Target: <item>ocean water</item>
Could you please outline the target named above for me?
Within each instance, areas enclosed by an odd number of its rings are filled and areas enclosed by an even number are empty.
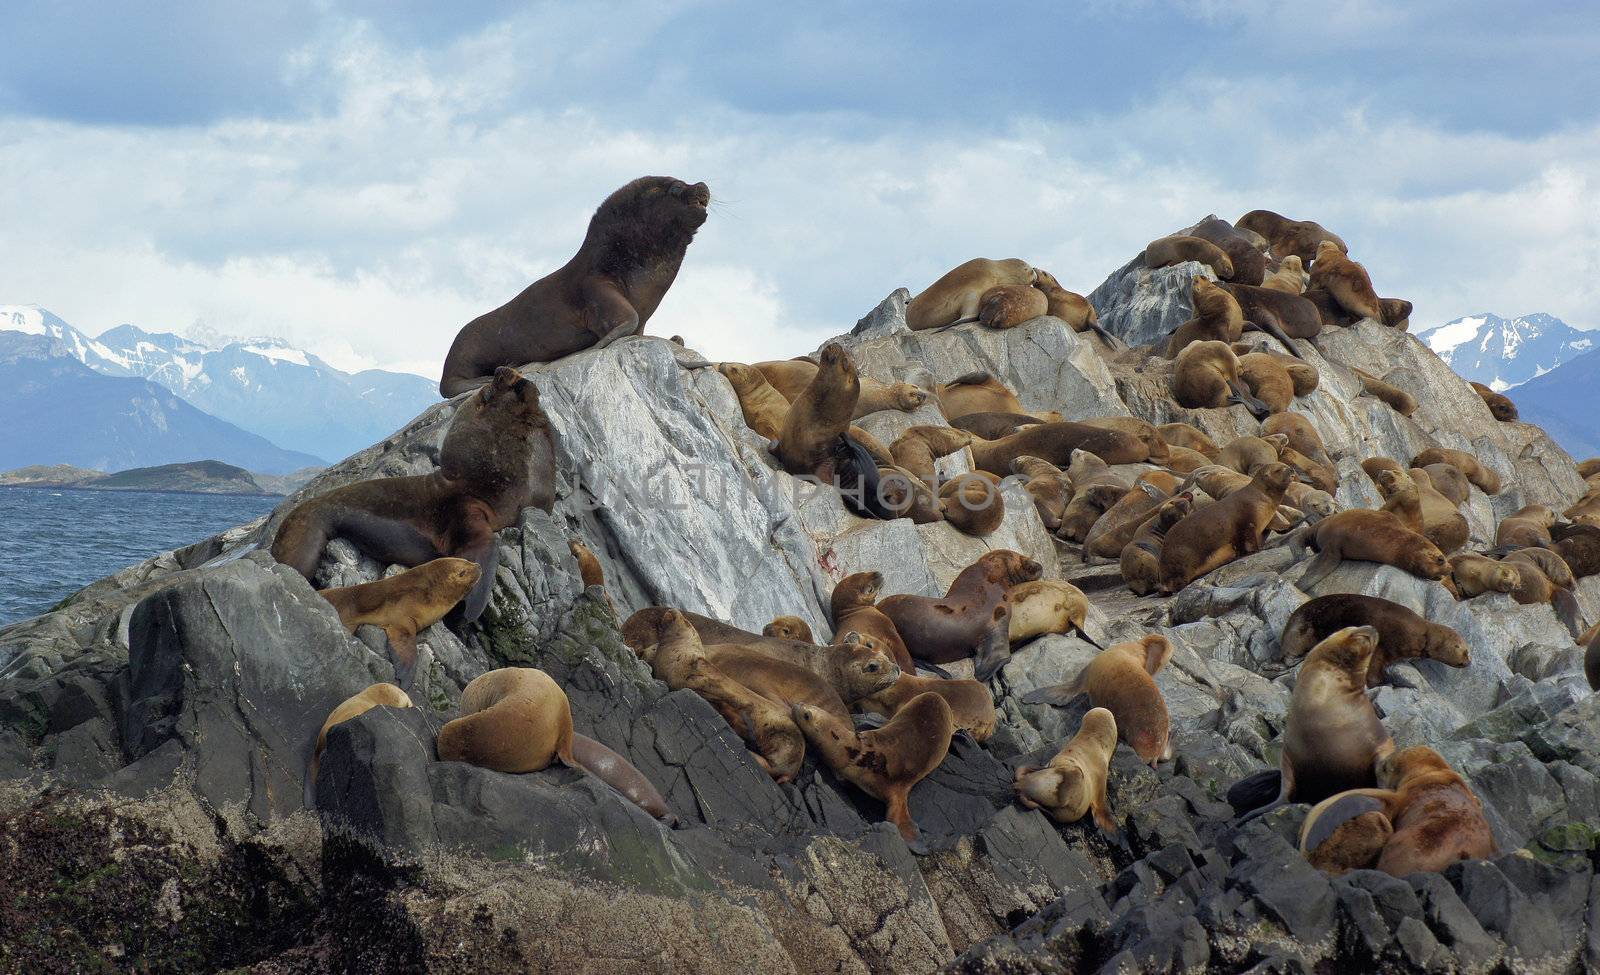
[[[180,548],[268,513],[281,498],[162,493],[0,488],[0,626],[40,614],[87,584],[167,550]]]

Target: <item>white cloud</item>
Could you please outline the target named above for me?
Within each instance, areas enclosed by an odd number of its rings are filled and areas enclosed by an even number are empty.
[[[228,334],[278,334],[343,367],[378,364],[434,375],[457,328],[562,263],[574,252],[595,203],[624,180],[649,171],[709,181],[717,203],[649,332],[680,335],[711,358],[790,357],[849,327],[895,287],[917,288],[970,256],[1027,257],[1085,294],[1150,240],[1212,211],[1230,218],[1258,205],[1320,220],[1348,239],[1383,293],[1414,299],[1418,328],[1484,309],[1511,315],[1545,309],[1581,327],[1600,325],[1600,128],[1574,129],[1535,139],[1452,133],[1402,119],[1373,120],[1364,109],[1290,84],[1250,87],[1198,76],[1125,114],[1064,123],[1014,117],[984,131],[866,126],[823,117],[769,118],[692,105],[649,130],[612,124],[599,115],[510,104],[519,69],[517,37],[490,31],[432,61],[384,50],[361,30],[301,55],[297,70],[327,70],[340,79],[345,96],[327,114],[294,121],[233,121],[186,129],[117,128],[0,119],[0,209],[22,222],[0,237],[0,300],[41,303],[91,333],[124,321],[181,332],[199,322]]]

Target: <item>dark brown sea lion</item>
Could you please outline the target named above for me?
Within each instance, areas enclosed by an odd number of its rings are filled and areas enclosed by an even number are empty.
[[[673,824],[676,820],[658,789],[625,758],[593,739],[573,732],[570,704],[564,691],[542,670],[524,667],[512,667],[486,672],[463,688],[460,704],[461,716],[442,726],[435,744],[440,761],[459,761],[505,773],[539,772],[556,760],[569,767],[580,769],[611,787],[657,819]]]
[[[1182,491],[1165,501],[1142,524],[1120,554],[1120,570],[1127,587],[1137,595],[1147,595],[1158,590],[1160,585],[1160,557],[1166,534],[1171,527],[1192,513],[1194,502],[1193,493]]]
[[[990,289],[981,296],[978,323],[984,327],[998,329],[1008,329],[1046,314],[1049,303],[1044,293],[1031,285],[1003,285]]]
[[[1109,464],[1138,463],[1149,459],[1149,447],[1135,436],[1115,430],[1108,430],[1084,424],[1064,421],[1027,427],[999,440],[974,440],[971,446],[974,468],[1003,476],[1010,475],[1012,463],[1020,456],[1035,456],[1058,466],[1069,463],[1074,450],[1083,450],[1096,455]]]
[[[952,428],[968,432],[984,440],[999,440],[1025,427],[1037,425],[1045,421],[1034,415],[1022,413],[983,412],[961,416],[949,421]]]
[[[949,706],[940,695],[925,692],[906,704],[882,727],[858,734],[848,719],[841,719],[818,708],[797,704],[792,709],[792,717],[823,760],[837,775],[887,804],[885,819],[895,824],[904,840],[917,852],[922,852],[918,828],[910,815],[907,800],[911,788],[944,762],[956,726]]]
[[[1519,413],[1513,401],[1508,397],[1495,391],[1483,384],[1471,381],[1470,385],[1483,401],[1496,420],[1502,422],[1512,422],[1519,420]]]
[[[1326,240],[1318,245],[1311,271],[1311,283],[1326,290],[1348,314],[1383,323],[1383,313],[1379,299],[1373,288],[1370,277],[1362,265],[1348,258],[1336,244]]]
[[[1313,527],[1307,539],[1318,553],[1294,585],[1307,593],[1345,560],[1363,560],[1391,565],[1423,579],[1442,580],[1451,574],[1450,563],[1442,551],[1423,535],[1406,527],[1400,517],[1389,511],[1354,509],[1335,513]]]
[[[482,575],[465,602],[464,620],[475,621],[489,601],[498,563],[497,532],[514,524],[524,507],[552,510],[556,470],[549,420],[540,407],[538,389],[514,369],[500,366],[490,383],[461,403],[445,435],[440,454],[440,470],[430,474],[368,480],[340,487],[300,503],[284,520],[271,547],[273,557],[311,581],[330,538],[345,537],[361,551],[383,563],[416,566],[445,555],[477,562]]]
[[[381,627],[385,632],[395,668],[396,682],[403,688],[409,688],[417,656],[416,634],[441,619],[474,588],[481,574],[478,564],[463,559],[447,558],[436,559],[388,578],[358,585],[321,590],[320,594],[332,604],[345,628],[352,633],[363,623]]]
[[[1073,680],[1062,684],[1038,689],[1025,695],[1022,703],[1067,706],[1080,694],[1088,694],[1092,706],[1108,708],[1114,716],[1121,740],[1129,744],[1145,762],[1153,766],[1172,757],[1169,714],[1164,698],[1153,677],[1169,662],[1173,649],[1170,640],[1158,634],[1150,634],[1138,641],[1117,644],[1096,655]]]
[[[1091,811],[1096,825],[1107,834],[1116,835],[1118,830],[1107,801],[1106,784],[1109,764],[1118,740],[1118,729],[1115,718],[1108,709],[1096,707],[1086,713],[1075,736],[1041,769],[1023,765],[1016,770],[1014,788],[1020,804],[1029,809],[1042,809],[1059,823],[1074,823]]]
[[[1315,258],[1318,246],[1324,240],[1333,242],[1340,251],[1347,253],[1348,248],[1342,239],[1316,222],[1292,220],[1270,210],[1250,210],[1234,223],[1235,228],[1257,232],[1267,240],[1272,254],[1281,259],[1291,255],[1308,264]]]
[[[1285,492],[1294,475],[1286,465],[1274,463],[1258,468],[1249,487],[1236,491],[1225,498],[1198,509],[1168,530],[1161,554],[1162,592],[1175,593],[1195,579],[1240,557],[1260,550],[1262,536],[1277,515]]]
[[[1386,681],[1388,667],[1403,659],[1432,659],[1453,667],[1466,667],[1470,661],[1470,648],[1464,639],[1450,627],[1426,620],[1406,607],[1382,598],[1358,594],[1341,593],[1316,597],[1301,605],[1290,617],[1283,631],[1278,663],[1285,667],[1296,665],[1318,644],[1340,630],[1357,626],[1372,626],[1377,633],[1378,644],[1366,673],[1367,687],[1378,686]]]
[[[1031,285],[1035,279],[1035,271],[1027,262],[1019,259],[994,260],[977,258],[955,267],[909,301],[906,310],[906,322],[911,331],[933,329],[977,320],[984,295],[992,288],[1008,285]]]
[[[1259,250],[1250,235],[1239,230],[1225,220],[1211,214],[1185,233],[1201,238],[1215,244],[1227,254],[1235,269],[1231,279],[1237,283],[1260,285],[1264,278],[1266,267],[1265,255]]]
[[[1586,651],[1584,664],[1586,677],[1592,690],[1600,691],[1600,624],[1597,624],[1597,630],[1589,640]]]
[[[590,347],[604,347],[620,337],[640,334],[675,279],[694,234],[706,219],[711,194],[704,183],[691,184],[669,177],[641,177],[616,190],[597,208],[579,251],[565,266],[538,280],[501,307],[471,321],[459,332],[446,358],[439,390],[447,399],[485,383],[498,367],[553,361]]]
[[[1232,277],[1234,272],[1232,261],[1220,247],[1205,239],[1181,234],[1156,239],[1148,244],[1142,253],[1144,266],[1151,269],[1163,268],[1190,261],[1208,265],[1218,278],[1227,279]]]
[[[1312,339],[1321,333],[1322,319],[1315,305],[1298,293],[1292,294],[1279,290],[1233,283],[1225,283],[1220,286],[1235,299],[1245,320],[1256,325],[1260,331],[1270,334],[1284,345],[1288,354],[1298,357],[1299,353],[1294,344],[1286,339]]]
[[[1549,547],[1566,561],[1574,577],[1580,579],[1590,575],[1600,574],[1600,527],[1586,524],[1557,525],[1551,532],[1555,540]]]
[[[997,620],[994,610],[1003,606],[1010,588],[1041,578],[1042,569],[1039,563],[1011,550],[999,550],[986,553],[956,577],[945,596],[939,599],[908,594],[890,596],[880,601],[877,608],[891,620],[913,658],[938,664],[947,663],[973,656],[977,650],[984,648],[997,623],[1008,627],[1001,635],[1002,649],[1008,649],[1009,613]],[[1003,657],[978,661],[978,678],[984,681],[1005,662]]]

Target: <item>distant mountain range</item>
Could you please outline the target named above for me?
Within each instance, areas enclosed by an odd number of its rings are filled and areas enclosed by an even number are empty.
[[[1576,329],[1548,314],[1536,313],[1507,320],[1489,312],[1462,318],[1418,333],[1418,338],[1424,342],[1463,378],[1481,383],[1502,392],[1527,382],[1595,349],[1596,334]]]
[[[0,470],[39,464],[65,464],[107,471],[210,459],[278,475],[325,463],[311,454],[282,449],[267,440],[196,408],[167,389],[142,378],[106,376],[91,369],[62,349],[59,341],[44,335],[0,331],[0,421],[7,434],[0,438]]]
[[[338,459],[369,446],[397,430],[438,399],[436,383],[418,376],[377,370],[346,373],[278,339],[227,339],[209,343],[123,324],[92,338],[47,310],[31,305],[0,306],[0,329],[50,338],[61,350],[94,371],[107,376],[141,378],[156,383],[202,411],[283,447],[324,458]]]
[[[1540,426],[1578,460],[1600,456],[1600,348],[1564,363],[1516,388],[1514,399],[1522,420]]]

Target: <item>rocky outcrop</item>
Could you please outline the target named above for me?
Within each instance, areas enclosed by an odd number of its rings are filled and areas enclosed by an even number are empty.
[[[430,472],[456,402],[438,403],[391,437],[326,470],[264,520],[131,568],[0,634],[0,863],[14,882],[0,890],[0,969],[49,970],[54,951],[78,968],[499,971],[605,965],[624,971],[1295,971],[1331,963],[1390,971],[1565,971],[1600,963],[1600,883],[1593,878],[1600,821],[1600,705],[1582,680],[1580,653],[1550,609],[1495,596],[1457,604],[1441,587],[1371,563],[1349,563],[1303,593],[1293,550],[1272,548],[1213,573],[1166,600],[1092,585],[1089,629],[1102,643],[1161,631],[1177,649],[1158,681],[1173,717],[1176,760],[1153,770],[1119,747],[1108,790],[1123,836],[1111,842],[1087,823],[1062,826],[1011,801],[1015,768],[1045,759],[1075,730],[1082,711],[1021,704],[1028,691],[1068,679],[1096,651],[1077,637],[1049,636],[1019,648],[992,684],[1002,723],[982,747],[962,738],[909,802],[932,852],[914,858],[877,804],[809,760],[794,783],[775,785],[705,701],[662,686],[623,644],[602,594],[584,590],[566,540],[580,535],[600,558],[618,614],[665,603],[758,630],[775,615],[798,615],[827,637],[827,593],[848,572],[882,570],[886,592],[938,593],[984,550],[1015,548],[1070,580],[1107,574],[1046,534],[1026,493],[1008,486],[1001,529],[981,540],[942,524],[860,520],[831,491],[808,489],[776,467],[724,379],[666,340],[642,337],[530,369],[555,429],[560,481],[553,513],[529,511],[500,536],[500,568],[491,605],[477,624],[424,630],[411,710],[376,709],[331,730],[314,789],[320,816],[301,811],[311,740],[336,702],[394,673],[378,630],[348,635],[309,584],[264,553],[277,525],[298,500],[362,478]],[[1381,595],[1460,631],[1473,650],[1469,667],[1403,662],[1373,698],[1398,744],[1431,743],[1462,771],[1482,799],[1503,856],[1407,880],[1364,871],[1334,881],[1311,869],[1294,848],[1305,806],[1291,806],[1239,828],[1221,797],[1234,780],[1274,763],[1294,676],[1276,663],[1279,632],[1301,601],[1331,591]],[[1496,519],[1528,503],[1565,503],[1581,490],[1571,460],[1534,426],[1495,422],[1476,395],[1413,337],[1367,322],[1295,343],[1323,380],[1293,407],[1311,417],[1338,461],[1342,504],[1376,502],[1358,461],[1382,453],[1404,460],[1431,445],[1465,448],[1500,473],[1506,490],[1466,507],[1475,541],[1491,540]],[[1000,333],[969,326],[913,334],[904,325],[905,292],[895,292],[840,340],[871,379],[945,381],[981,368],[1009,384],[1029,409],[1190,421],[1221,441],[1257,428],[1244,409],[1184,410],[1169,402],[1165,361],[1112,350],[1048,317]],[[682,825],[668,830],[580,771],[507,775],[435,759],[432,740],[468,681],[495,666],[543,668],[569,693],[576,729],[615,747],[658,785]],[[1094,292],[1103,325],[1132,342],[1148,342],[1186,318],[1194,264],[1151,271],[1129,264]],[[368,581],[391,571],[335,541],[318,572],[318,587]],[[1363,393],[1352,367],[1385,377],[1422,401],[1409,419]],[[880,440],[941,416],[927,407],[860,420]],[[1600,619],[1600,581],[1579,587],[1585,619]],[[947,473],[968,469],[965,451],[940,462]]]

